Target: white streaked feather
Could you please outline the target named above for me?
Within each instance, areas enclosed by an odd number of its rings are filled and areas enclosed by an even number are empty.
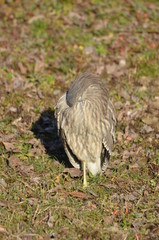
[[[109,159],[115,139],[115,135],[116,121],[115,114],[112,102],[109,100],[107,91],[104,85],[98,79],[95,75],[88,74],[77,77],[77,78],[73,84],[72,92],[68,92],[63,95],[58,101],[55,108],[55,116],[57,120],[57,124],[58,132],[62,139],[66,153],[72,165],[76,168],[80,168],[80,161],[86,161],[88,169],[95,175],[100,172],[105,170],[108,164]],[[82,84],[82,91],[81,89],[79,84]],[[86,85],[84,81],[88,80]],[[92,76],[93,76],[93,80],[91,80]],[[91,84],[88,84],[89,80]],[[102,159],[100,158],[102,153]],[[78,79],[80,83],[77,82]]]

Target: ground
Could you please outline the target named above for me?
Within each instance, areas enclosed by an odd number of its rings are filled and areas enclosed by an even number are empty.
[[[0,148],[0,239],[41,239],[103,239],[152,240],[159,239],[159,122],[158,118],[159,104],[159,2],[154,0],[90,0],[86,1],[64,0],[40,1],[0,0]],[[115,107],[118,123],[116,135],[117,140],[115,144],[108,169],[103,175],[95,177],[88,173],[89,188],[83,189],[81,172],[71,168],[60,141],[57,135],[54,114],[54,106],[59,97],[67,90],[77,74],[86,69],[101,76],[101,78],[106,84]]]

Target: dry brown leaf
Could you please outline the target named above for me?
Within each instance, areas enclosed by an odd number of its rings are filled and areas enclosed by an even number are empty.
[[[11,156],[10,156],[8,160],[9,162],[9,166],[13,168],[13,169],[17,167],[22,165],[23,164],[17,156],[13,155]]]
[[[8,207],[8,202],[6,201],[4,202],[0,202],[0,207]]]
[[[141,129],[140,132],[143,133],[149,133],[154,131],[154,129],[152,127],[145,124]]]
[[[30,139],[26,141],[27,145],[29,143],[30,144],[34,146],[34,145],[37,146],[38,146],[39,142],[39,140],[32,138],[34,139]]]
[[[124,200],[129,201],[136,201],[134,200],[139,199],[137,198],[139,197],[134,194],[130,194],[132,193],[128,194],[125,194],[124,196]]]
[[[62,188],[62,186],[60,184],[55,187],[49,190],[48,189],[48,193],[59,192],[61,192]]]
[[[122,142],[123,140],[123,133],[122,132],[118,132],[117,137],[118,142]]]
[[[158,97],[155,101],[150,104],[151,107],[159,110],[159,99]]]
[[[35,64],[34,71],[35,73],[43,71],[43,70],[45,66],[45,65],[44,61],[40,60],[41,59],[36,59]]]
[[[11,139],[15,138],[15,134],[11,133],[7,134],[3,135],[5,134],[0,133],[0,141],[4,142],[2,141],[7,142],[11,140]]]
[[[28,201],[31,206],[32,206],[36,205],[36,207],[38,203],[38,199],[36,198],[29,198],[29,200]]]
[[[130,94],[128,94],[128,92],[123,89],[121,89],[121,93],[120,94],[124,99],[129,100],[130,98]]]
[[[94,203],[91,202],[93,201],[87,201],[84,206],[88,209],[96,209],[97,207],[98,206]]]
[[[104,218],[103,217],[104,223],[104,225],[107,225],[112,224],[113,220],[115,216],[113,215],[109,216],[108,216]]]
[[[21,122],[22,118],[20,117],[16,119],[11,123],[17,127],[21,124]]]
[[[15,147],[14,148],[14,143],[6,142],[2,142],[4,146],[7,151],[12,151]]]
[[[125,59],[121,59],[119,62],[119,67],[122,68],[126,66],[126,60]]]
[[[106,65],[106,70],[108,74],[112,74],[116,73],[116,72],[118,68],[117,64],[109,65],[110,64]]]
[[[30,166],[25,165],[21,165],[20,168],[20,172],[23,174],[28,176],[29,175],[34,171],[34,169],[33,165],[28,165]]]
[[[84,53],[87,55],[94,54],[96,54],[96,48],[92,46],[86,46],[84,49]]]
[[[29,25],[30,24],[31,24],[35,21],[40,20],[38,19],[43,19],[44,17],[44,15],[40,14],[37,15],[32,17],[28,20]]]
[[[149,175],[154,176],[152,177],[159,176],[159,165],[152,163],[149,165]]]
[[[103,73],[105,69],[104,65],[99,65],[98,68],[97,68],[95,73],[98,75],[102,75],[102,73]]]
[[[54,221],[55,221],[53,216],[50,216],[48,222],[47,223],[50,228],[53,228]]]
[[[30,179],[31,182],[35,184],[39,184],[41,179],[41,178],[37,176],[33,177],[35,176],[31,176]]]
[[[105,19],[100,20],[102,19],[96,19],[96,20],[93,25],[93,27],[92,25],[93,29],[98,30],[96,31],[102,30],[108,27],[107,26],[108,21],[109,20]]]
[[[114,225],[110,227],[109,228],[109,232],[118,233],[122,232],[121,231],[119,226],[118,223],[114,223]]]
[[[15,113],[17,112],[17,108],[12,106],[9,108],[9,110],[10,112]]]
[[[64,234],[68,233],[69,229],[69,227],[64,226],[60,229],[60,233]]]
[[[108,184],[110,183],[104,184],[106,183],[101,183],[100,185],[109,189],[117,189],[119,187],[117,185],[113,184]]]
[[[5,228],[4,227],[0,225],[0,233],[6,233],[7,232]]]
[[[76,197],[82,199],[89,199],[94,197],[92,196],[91,196],[85,193],[81,192],[68,192],[68,194],[74,197]]]
[[[0,181],[0,186],[2,186],[4,188],[8,187],[7,186],[7,184],[3,178],[1,178]]]
[[[148,125],[154,125],[158,123],[159,119],[156,117],[150,114],[146,114],[148,115],[141,120]]]
[[[72,178],[78,177],[82,176],[82,171],[80,169],[74,168],[65,168],[63,171],[63,173],[69,173]]]
[[[37,155],[41,154],[41,152],[39,148],[33,147],[35,148],[33,148],[28,152],[32,155]]]
[[[27,69],[20,61],[18,64],[20,71],[22,74],[26,74],[27,73]]]
[[[19,157],[18,157],[14,155],[10,156],[8,160],[9,162],[9,166],[13,168],[13,169],[17,168],[20,173],[28,176],[29,175],[33,172],[34,168],[33,165],[26,165],[21,161],[20,161]]]

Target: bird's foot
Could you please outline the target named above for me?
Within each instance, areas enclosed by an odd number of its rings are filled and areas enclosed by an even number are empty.
[[[89,187],[88,186],[88,185],[87,181],[84,181],[83,184],[83,188]]]
[[[88,185],[87,183],[86,172],[86,163],[87,162],[83,161],[83,186],[85,189]]]

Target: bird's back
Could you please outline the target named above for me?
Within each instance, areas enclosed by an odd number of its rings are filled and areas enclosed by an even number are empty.
[[[92,97],[98,95],[98,97],[105,95],[105,97],[108,97],[108,93],[106,88],[102,81],[95,75],[88,72],[86,72],[78,75],[75,80],[72,84],[70,88],[67,93],[67,103],[70,107],[74,105],[82,96],[85,97]],[[95,91],[92,90],[93,85]]]

